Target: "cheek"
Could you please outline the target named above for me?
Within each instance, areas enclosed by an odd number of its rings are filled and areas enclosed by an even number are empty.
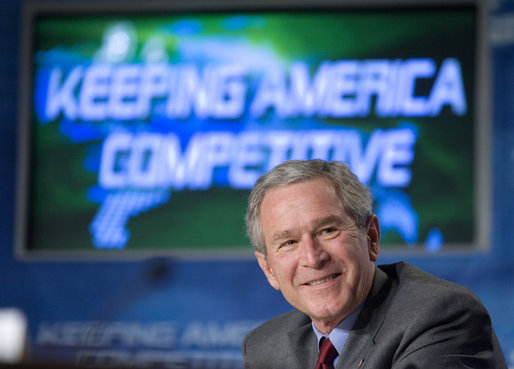
[[[346,261],[354,260],[359,250],[359,243],[353,238],[343,235],[341,237],[331,241],[327,244],[327,249],[334,258]]]
[[[331,247],[331,255],[333,259],[338,260],[338,262],[342,264],[343,268],[353,276],[355,277],[355,274],[358,274],[360,269],[369,261],[369,255],[366,244],[355,240],[350,241],[352,242],[334,243]]]
[[[270,266],[273,274],[277,283],[282,284],[287,283],[293,279],[295,272],[295,265],[294,261],[284,257],[277,257]]]

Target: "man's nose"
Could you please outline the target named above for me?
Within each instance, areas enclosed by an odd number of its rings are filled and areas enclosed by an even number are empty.
[[[303,265],[308,267],[317,268],[321,267],[328,259],[328,253],[324,249],[322,244],[317,240],[313,237],[309,235],[304,237],[302,241],[302,261]]]

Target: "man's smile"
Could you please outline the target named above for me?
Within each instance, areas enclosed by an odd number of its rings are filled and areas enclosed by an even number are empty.
[[[306,285],[313,286],[321,284],[329,281],[341,275],[341,273],[336,273],[332,274],[323,278],[311,281],[308,282],[303,285]]]

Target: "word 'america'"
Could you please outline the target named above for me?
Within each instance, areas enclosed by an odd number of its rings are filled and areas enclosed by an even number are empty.
[[[256,120],[271,112],[284,119],[304,117],[335,118],[365,117],[371,114],[381,117],[395,117],[438,116],[445,106],[455,115],[463,115],[468,112],[460,62],[453,58],[444,59],[440,66],[431,58],[402,60],[343,60],[322,62],[312,75],[308,65],[303,62],[296,62],[287,70],[276,68],[263,71],[251,71],[243,65],[208,65],[201,67],[188,63],[174,64],[127,64],[119,65],[103,64],[79,65],[67,71],[59,67],[40,69],[38,79],[39,89],[44,91],[43,98],[39,103],[38,113],[42,121],[49,122],[62,117],[73,121],[134,120],[146,120],[153,116],[161,116],[171,119],[182,120],[194,117],[201,119],[237,119],[247,115]]]

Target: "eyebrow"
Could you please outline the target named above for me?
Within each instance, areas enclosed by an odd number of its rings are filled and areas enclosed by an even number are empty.
[[[330,224],[334,224],[341,225],[345,223],[343,217],[336,215],[329,215],[329,216],[317,219],[313,222],[314,228],[315,229],[317,229],[326,225]]]
[[[312,229],[318,229],[329,224],[333,224],[340,225],[344,224],[344,220],[343,217],[336,215],[329,215],[329,216],[316,219],[312,222]],[[291,238],[295,231],[291,229],[281,231],[277,233],[272,237],[271,242],[275,242],[286,239]]]

